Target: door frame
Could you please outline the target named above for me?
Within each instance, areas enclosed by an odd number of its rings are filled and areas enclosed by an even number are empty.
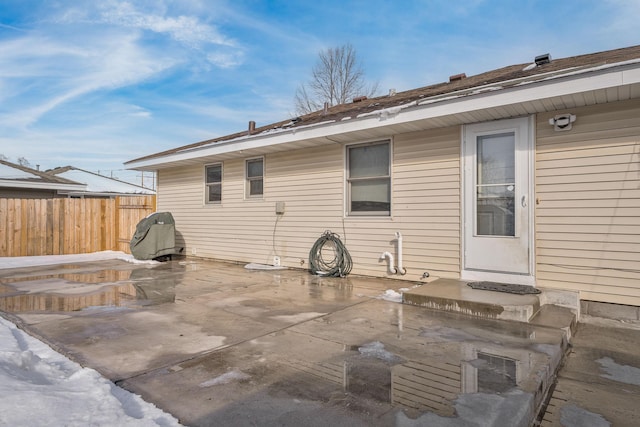
[[[527,182],[528,202],[526,208],[526,213],[528,220],[528,254],[529,274],[508,273],[465,268],[467,251],[466,232],[466,227],[473,227],[474,218],[467,218],[466,212],[468,203],[476,198],[467,196],[470,191],[474,192],[476,188],[468,188],[465,172],[467,159],[465,147],[465,140],[468,132],[467,125],[461,125],[461,163],[460,168],[461,178],[461,226],[460,230],[461,254],[460,276],[462,280],[481,280],[530,285],[535,286],[536,282],[535,275],[535,261],[536,257],[535,250],[535,181],[535,114],[525,117],[505,119],[492,122],[473,123],[468,125],[473,125],[486,123],[488,125],[495,124],[496,128],[507,126],[509,121],[526,120],[527,131],[526,136],[527,140],[525,144],[528,153],[527,160]]]

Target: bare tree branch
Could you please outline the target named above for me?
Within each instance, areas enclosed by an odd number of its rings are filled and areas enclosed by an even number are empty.
[[[27,157],[20,157],[17,159],[17,163],[22,166],[27,167],[31,167],[31,166],[30,162],[25,158]]]
[[[325,102],[332,106],[346,103],[356,97],[363,96],[372,97],[378,89],[378,83],[366,83],[362,66],[358,60],[356,51],[350,43],[339,47],[329,48],[320,52],[318,60],[312,69],[310,81],[298,87],[294,99],[297,114],[301,115],[322,109]]]

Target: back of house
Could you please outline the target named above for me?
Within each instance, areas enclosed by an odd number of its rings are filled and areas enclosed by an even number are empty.
[[[251,122],[248,130],[128,161],[127,168],[158,171],[158,210],[171,212],[176,220],[179,243],[187,255],[232,261],[272,264],[275,260],[288,267],[308,268],[308,252],[326,229],[338,234],[353,258],[353,274],[421,281],[445,278],[524,284],[571,294],[578,300],[640,307],[640,45],[616,50],[558,59],[543,54],[527,63],[509,66],[474,76],[453,75],[448,82],[370,99],[361,98],[300,117],[256,128]]]

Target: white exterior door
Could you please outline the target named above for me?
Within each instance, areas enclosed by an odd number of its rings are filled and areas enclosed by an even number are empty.
[[[530,118],[520,118],[464,126],[463,135],[463,189],[464,199],[463,268],[462,277],[469,279],[508,281],[513,283],[532,284],[532,257],[531,196],[532,126]]]

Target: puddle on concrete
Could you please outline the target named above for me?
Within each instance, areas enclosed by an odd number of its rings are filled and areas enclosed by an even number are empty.
[[[321,403],[326,408],[340,408],[350,415],[380,425],[391,425],[400,418],[404,421],[400,425],[431,425],[435,426],[480,425],[477,418],[491,414],[488,425],[528,425],[544,397],[540,389],[545,388],[553,372],[549,355],[536,349],[540,342],[532,338],[516,339],[509,345],[496,344],[497,339],[464,342],[457,340],[434,343],[419,334],[419,330],[407,331],[401,341],[382,331],[371,332],[381,338],[354,344],[341,344],[338,339],[324,339],[303,334],[299,331],[275,333],[180,364],[178,369],[150,374],[137,385],[149,390],[162,389],[165,384],[180,384],[181,399],[193,400],[206,414],[199,420],[206,425],[223,425],[231,420],[241,423],[243,414],[251,414],[273,405],[274,417],[284,409],[278,407],[282,402]],[[342,326],[336,325],[332,337],[343,336]]]
[[[93,271],[84,271],[32,276],[5,277],[0,279],[0,310],[13,313],[36,312],[69,312],[98,307],[118,307],[162,304],[175,302],[175,287],[179,280],[175,275],[164,278],[151,278],[148,268],[143,269],[129,270],[106,269]],[[63,270],[79,270],[78,266],[66,266],[58,266]]]
[[[455,403],[460,396],[470,394],[503,395],[514,392],[529,392],[533,404],[533,390],[529,390],[533,367],[544,369],[546,362],[546,355],[524,350],[517,351],[511,350],[502,351],[494,346],[487,353],[485,347],[462,343],[456,346],[458,354],[444,354],[437,356],[424,356],[414,360],[389,352],[381,342],[374,342],[361,345],[345,346],[345,354],[320,362],[313,362],[296,359],[288,359],[286,366],[317,378],[308,382],[322,380],[331,382],[347,393],[405,409],[415,417],[425,411],[447,417],[455,416]],[[280,382],[277,387],[287,387],[286,382]]]
[[[70,282],[89,284],[124,281],[129,279],[132,273],[132,270],[118,270],[112,269],[93,271],[83,271],[77,266],[72,265],[68,266],[64,265],[59,267],[61,269],[66,269],[81,270],[76,272],[36,275],[30,275],[26,276],[20,275],[13,277],[0,278],[0,282],[4,284],[31,282],[46,281],[52,279],[59,279]]]

